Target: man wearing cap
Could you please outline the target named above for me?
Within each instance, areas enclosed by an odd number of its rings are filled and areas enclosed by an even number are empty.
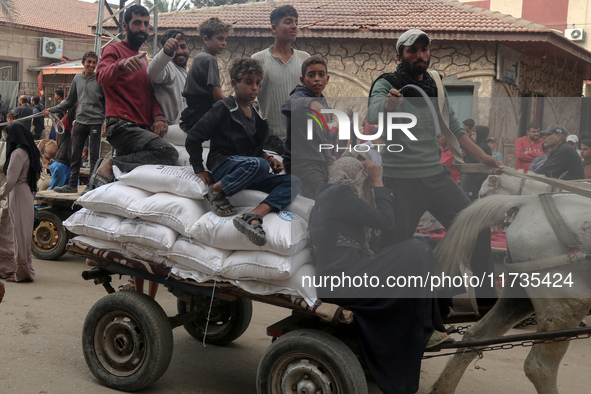
[[[380,115],[395,111],[415,114],[418,123],[409,130],[418,140],[412,140],[403,132],[393,131],[391,140],[385,144],[399,144],[404,148],[398,154],[382,150],[384,185],[393,191],[396,220],[395,231],[382,231],[382,241],[384,245],[398,243],[411,238],[423,213],[428,210],[441,223],[448,229],[455,215],[469,205],[470,201],[459,186],[448,174],[439,160],[435,124],[429,109],[419,93],[411,89],[400,92],[401,88],[409,84],[419,86],[432,98],[438,97],[438,90],[435,78],[440,79],[439,74],[427,72],[430,59],[430,38],[424,31],[413,29],[402,34],[396,44],[397,57],[400,63],[394,73],[383,74],[374,82],[370,91],[370,102],[368,112],[368,121],[372,124],[378,124]],[[478,162],[494,167],[501,167],[501,163],[487,154],[471,140],[448,105],[450,115],[441,123],[449,123],[449,128],[463,150]],[[472,272],[483,274],[492,272],[493,267],[490,261],[490,230],[486,230],[479,235],[471,262]],[[492,287],[476,289],[477,301],[480,310],[483,315],[495,303],[496,293]],[[443,309],[441,314],[446,315],[448,311]]]
[[[515,140],[515,152],[517,160],[516,165],[516,170],[523,169],[525,174],[527,173],[532,162],[537,157],[543,155],[543,148],[542,150],[543,141],[540,137],[540,128],[538,124],[534,123],[529,123],[527,126],[526,135]]]
[[[577,135],[575,134],[571,134],[566,137],[566,141],[572,148],[576,150],[579,155],[580,155],[579,143],[579,139]]]
[[[496,138],[494,137],[489,137],[486,141],[486,142],[489,146],[490,147],[492,152],[492,156],[498,160],[498,161],[502,162],[503,158],[503,155],[499,152],[498,151],[498,143]]]
[[[550,149],[550,153],[546,161],[536,172],[544,175],[548,177],[557,178],[567,180],[584,179],[584,169],[580,155],[565,141],[568,135],[568,131],[565,127],[558,125],[551,125],[548,129],[541,132],[544,146]]]

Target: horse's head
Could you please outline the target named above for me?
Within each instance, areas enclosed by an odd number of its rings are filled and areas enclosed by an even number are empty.
[[[498,194],[509,194],[500,191],[499,187],[501,182],[500,181],[501,176],[495,175],[489,175],[487,179],[483,183],[479,192],[479,197],[481,198],[489,195]]]

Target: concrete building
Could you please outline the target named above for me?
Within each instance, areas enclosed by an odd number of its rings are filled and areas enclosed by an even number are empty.
[[[98,6],[94,4],[75,0],[45,0],[39,1],[13,0],[17,10],[17,14],[11,23],[0,13],[0,81],[20,81],[21,94],[35,94],[38,90],[36,84],[39,80],[39,71],[31,71],[32,68],[58,62],[63,58],[72,59],[80,59],[85,52],[94,49],[94,35],[90,27],[91,24],[96,23]],[[46,83],[68,84],[75,74],[60,73],[52,75],[48,74],[44,76],[42,81]],[[48,100],[52,99],[52,95],[48,95]]]

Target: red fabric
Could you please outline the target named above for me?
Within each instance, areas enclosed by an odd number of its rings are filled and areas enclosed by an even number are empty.
[[[519,138],[515,142],[515,152],[517,159],[516,170],[523,169],[526,174],[533,159],[543,154],[542,146],[543,144],[543,139],[541,138],[538,139],[534,145],[528,136],[524,136]]]
[[[451,170],[451,176],[454,181],[459,182],[459,173],[453,164],[454,157],[449,147],[442,149],[442,153],[440,158],[440,162],[445,166],[449,167]]]
[[[62,117],[61,121],[64,127],[64,131],[66,131],[69,133],[71,133],[73,126],[70,121],[67,113]]]
[[[505,231],[499,230],[492,230],[491,233],[491,247],[503,249],[507,249],[506,236]],[[430,235],[430,238],[434,240],[442,240],[445,235],[447,231],[445,229],[441,229],[440,232],[434,233],[436,232],[418,231],[421,234],[426,234]]]
[[[122,41],[107,45],[103,51],[101,59],[96,67],[96,79],[99,85],[103,87],[106,101],[106,116],[120,118],[133,121],[144,127],[149,127],[156,121],[165,119],[160,107],[153,95],[150,80],[146,70],[149,62],[145,56],[142,60],[144,65],[142,69],[132,73],[123,69],[123,64],[127,58],[138,55],[138,51]]]

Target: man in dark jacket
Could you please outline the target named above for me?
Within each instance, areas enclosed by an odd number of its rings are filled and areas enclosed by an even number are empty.
[[[43,117],[40,116],[33,119],[32,124],[33,122],[33,136],[35,140],[39,140],[45,127],[44,121]],[[39,96],[33,96],[31,100],[32,102],[33,114],[41,113],[44,109],[44,108],[40,101],[41,101]]]
[[[464,191],[471,201],[475,201],[478,197],[479,192],[483,182],[488,178],[488,174],[482,173],[463,173],[460,177],[461,182],[460,183],[461,187]],[[488,155],[492,155],[492,150],[486,141],[489,134],[489,128],[486,126],[480,126],[474,126],[476,137],[475,143]],[[477,161],[469,155],[464,157],[464,163],[477,163]]]
[[[581,158],[578,154],[565,140],[568,135],[568,131],[565,127],[558,125],[551,125],[548,129],[541,132],[544,142],[544,146],[549,148],[551,152],[546,162],[535,172],[549,177],[569,180],[580,179],[584,179],[584,169]]]
[[[27,104],[27,96],[19,96],[19,106],[12,111],[15,116],[17,120],[28,116],[33,115],[33,108]],[[32,123],[32,119],[28,119],[21,122],[25,127],[30,132]]]

